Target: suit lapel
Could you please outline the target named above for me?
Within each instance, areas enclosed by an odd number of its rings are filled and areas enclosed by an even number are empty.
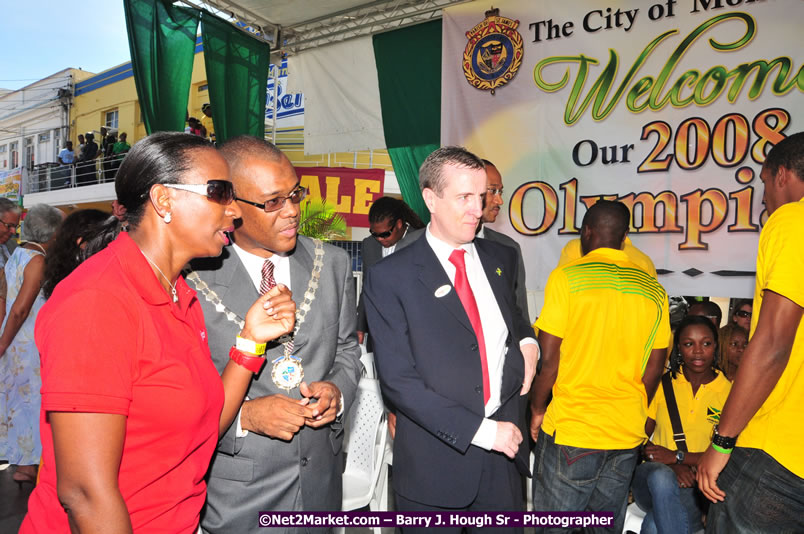
[[[434,306],[442,306],[450,313],[466,328],[474,335],[474,331],[464,308],[454,287],[437,257],[425,238],[421,238],[409,246],[418,248],[415,258],[419,269],[419,280],[425,286],[428,298],[432,301]],[[444,296],[438,297],[434,293],[443,286],[448,286],[450,290]]]
[[[230,256],[222,262],[221,268],[216,271],[215,282],[222,289],[219,295],[224,305],[244,320],[247,312],[259,295],[237,253],[231,248],[227,248],[225,252]]]
[[[485,274],[497,301],[498,306],[501,312],[509,332],[513,332],[512,307],[511,303],[506,299],[506,294],[512,291],[506,282],[506,277],[502,270],[503,265],[488,251],[485,244],[482,239],[477,239],[473,242]]]
[[[289,257],[291,282],[291,287],[294,302],[300,307],[303,302],[305,292],[309,283],[313,265],[313,258],[300,239],[299,239],[295,248]]]
[[[304,302],[304,296],[310,280],[313,266],[313,259],[301,237],[299,237],[295,248],[289,258],[292,297],[298,310]],[[299,348],[306,344],[308,336],[305,335],[306,327],[311,318],[309,315],[313,313],[314,306],[309,312],[304,325],[300,326],[299,330],[294,338],[294,353],[297,353]],[[316,295],[321,295],[319,290]]]

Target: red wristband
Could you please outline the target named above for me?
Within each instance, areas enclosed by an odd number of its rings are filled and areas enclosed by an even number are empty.
[[[260,356],[250,355],[239,350],[234,345],[229,352],[230,359],[237,364],[256,374],[259,373],[266,361],[264,357]]]

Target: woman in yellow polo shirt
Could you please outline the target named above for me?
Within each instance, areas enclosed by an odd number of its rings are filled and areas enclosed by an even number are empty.
[[[717,358],[718,332],[710,320],[701,316],[687,316],[676,330],[674,349],[670,361],[672,386],[689,453],[678,451],[663,388],[661,384],[648,411],[649,416],[646,422],[646,434],[653,437],[644,448],[644,463],[637,467],[632,487],[636,504],[647,513],[642,525],[641,533],[690,533],[702,530],[703,498],[696,486],[695,467],[709,443],[713,426],[718,423],[720,414],[732,385],[718,367]]]

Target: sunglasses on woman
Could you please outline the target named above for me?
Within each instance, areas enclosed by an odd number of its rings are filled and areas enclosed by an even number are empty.
[[[235,194],[232,182],[225,180],[210,180],[205,184],[163,184],[165,187],[187,191],[206,196],[210,200],[222,205],[227,205],[232,203],[235,198]]]

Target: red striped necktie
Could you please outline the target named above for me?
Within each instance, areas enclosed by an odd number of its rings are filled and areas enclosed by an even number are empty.
[[[270,259],[266,259],[262,267],[261,271],[262,277],[260,287],[260,294],[264,294],[276,286],[276,282],[274,276],[274,264]]]

